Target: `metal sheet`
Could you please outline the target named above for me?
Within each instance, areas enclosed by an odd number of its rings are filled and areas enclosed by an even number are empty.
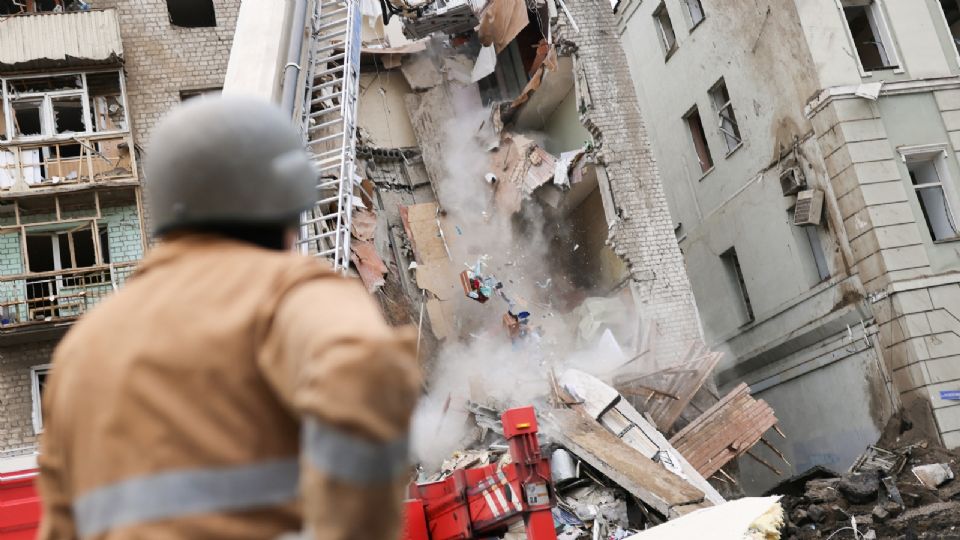
[[[68,65],[112,62],[122,58],[123,50],[116,9],[79,12],[29,14],[6,17],[0,25],[0,67],[8,68],[49,67],[55,65]]]

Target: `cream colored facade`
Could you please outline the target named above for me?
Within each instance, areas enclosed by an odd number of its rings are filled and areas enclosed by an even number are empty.
[[[788,435],[787,454],[797,472],[817,463],[844,470],[865,446],[875,441],[887,417],[901,405],[916,412],[913,418],[950,447],[960,446],[960,402],[941,398],[942,391],[960,390],[960,239],[954,217],[960,210],[960,135],[960,61],[948,21],[956,10],[950,1],[765,0],[751,5],[719,0],[621,1],[616,10],[620,32],[648,124],[672,215],[710,345],[730,353],[717,374],[721,387],[744,380],[775,408]],[[791,168],[824,197],[823,216],[816,225],[793,225],[797,194],[784,194],[780,180]],[[746,460],[743,470],[748,489],[769,486],[776,477]],[[708,159],[705,163],[689,118],[698,113]]]

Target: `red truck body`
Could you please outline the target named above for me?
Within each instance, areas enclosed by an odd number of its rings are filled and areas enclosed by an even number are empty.
[[[39,527],[41,511],[40,501],[35,484],[37,468],[17,471],[0,473],[0,540],[31,540],[35,538]]]

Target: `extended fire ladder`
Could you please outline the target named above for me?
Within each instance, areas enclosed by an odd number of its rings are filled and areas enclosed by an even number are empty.
[[[355,170],[356,152],[356,126],[361,38],[361,16],[358,0],[317,0],[311,22],[311,39],[307,45],[310,49],[303,92],[301,127],[319,179],[320,198],[317,204],[302,215],[299,245],[301,252],[331,259],[336,269],[344,272],[349,268],[352,212],[357,175]]]

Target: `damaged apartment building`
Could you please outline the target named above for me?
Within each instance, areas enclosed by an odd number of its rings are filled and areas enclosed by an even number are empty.
[[[195,95],[218,90],[222,85],[239,1],[154,1],[142,2],[55,0],[0,0],[0,285],[0,461],[31,459],[44,421],[40,401],[53,348],[70,324],[123,284],[143,255],[148,239],[141,194],[143,150],[141,146],[155,121],[172,105]]]
[[[957,213],[960,209],[957,154],[960,149],[960,6],[953,0],[902,2],[887,0],[768,0],[747,4],[717,0],[621,0],[612,4],[642,110],[646,113],[651,144],[661,171],[676,234],[701,313],[707,345],[728,354],[716,372],[721,390],[743,382],[773,407],[790,438],[780,446],[797,472],[818,464],[845,471],[865,446],[875,441],[890,414],[903,405],[912,421],[948,447],[960,446],[960,335],[960,302]],[[750,460],[741,460],[744,485],[763,490],[777,480],[770,471]]]

